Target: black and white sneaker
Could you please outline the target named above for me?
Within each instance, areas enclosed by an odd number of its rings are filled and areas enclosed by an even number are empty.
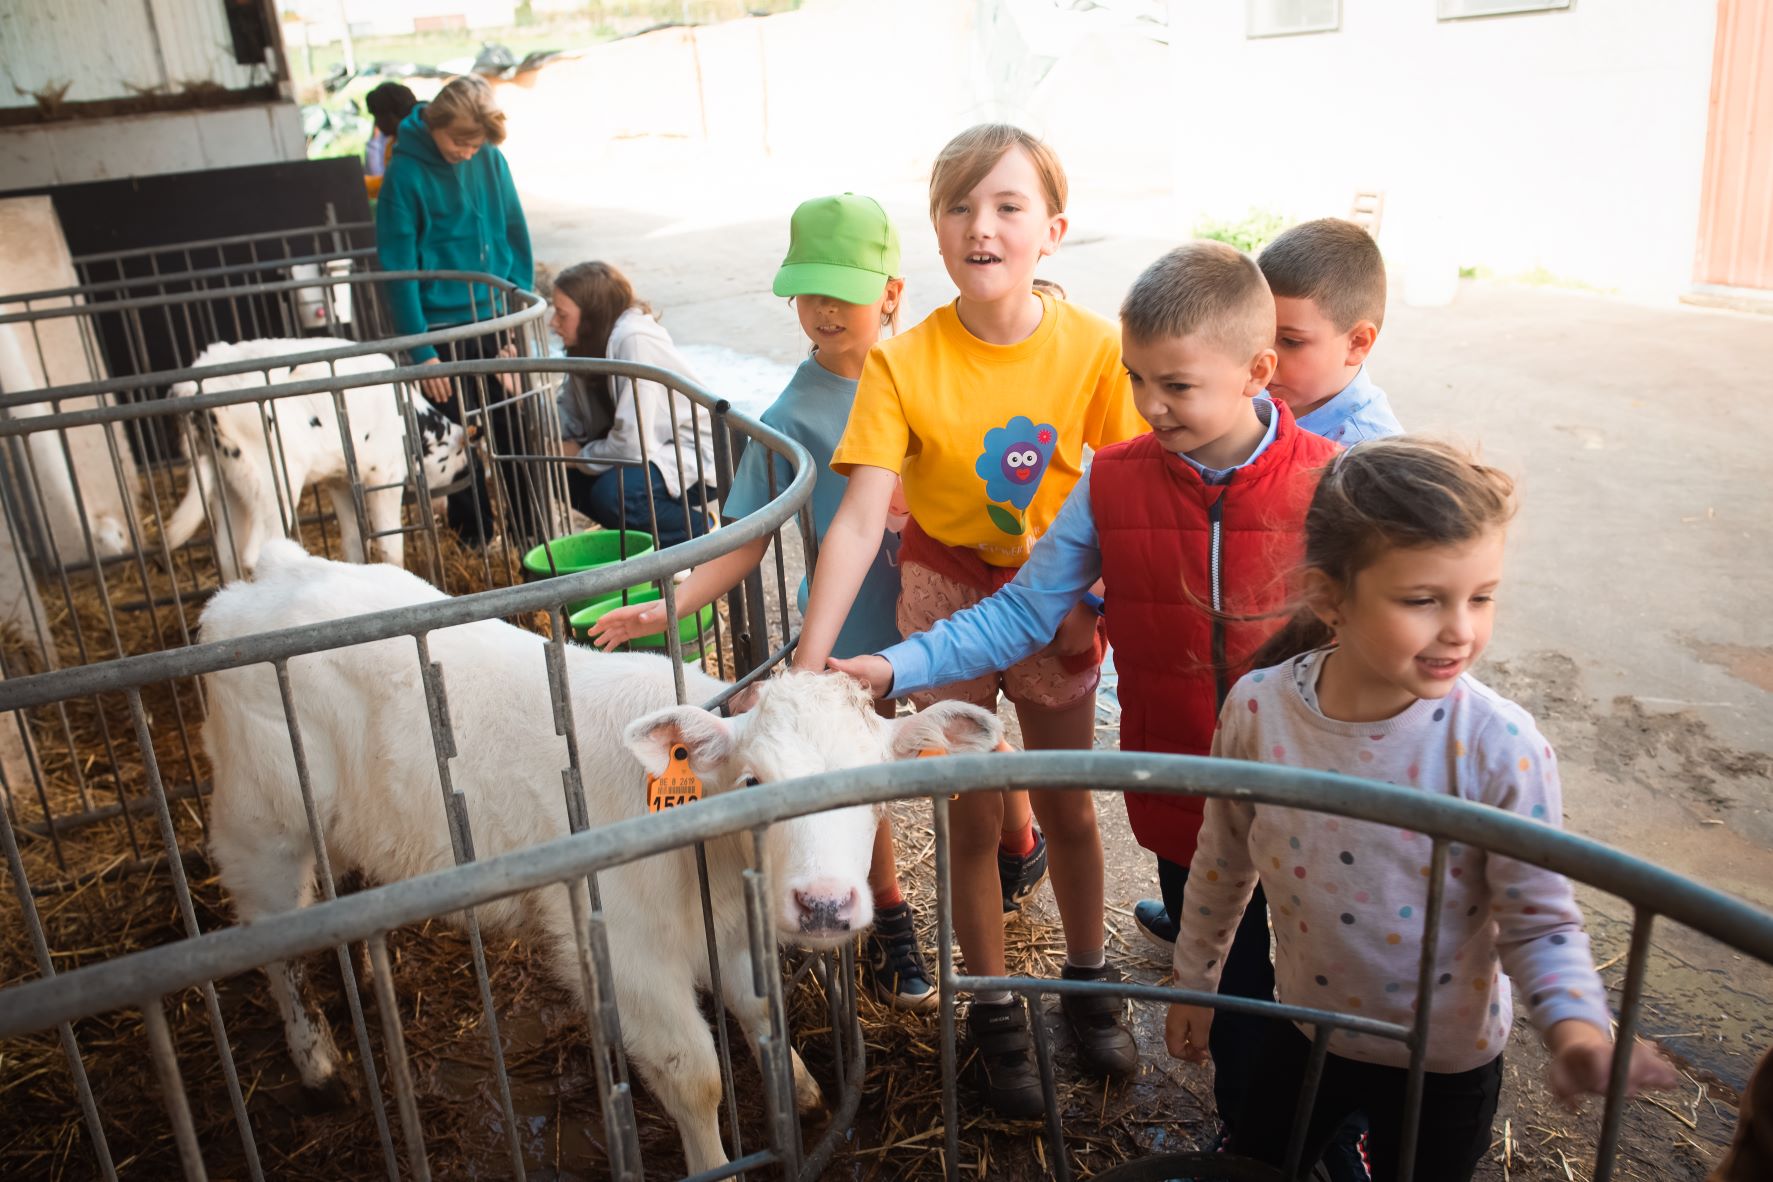
[[[922,957],[915,930],[915,918],[908,902],[875,911],[875,925],[867,937],[862,968],[864,984],[871,994],[884,1005],[914,1011],[927,1011],[939,1004],[938,992]]]
[[[1133,911],[1135,926],[1145,942],[1151,958],[1166,967],[1173,963],[1174,947],[1179,928],[1177,922],[1168,915],[1164,904],[1161,900],[1145,899],[1135,904]]]
[[[1003,913],[1006,923],[1012,916],[1021,913],[1023,903],[1031,897],[1047,876],[1047,843],[1043,833],[1036,831],[1034,848],[1027,855],[1013,855],[998,849],[999,873],[1003,896]]]

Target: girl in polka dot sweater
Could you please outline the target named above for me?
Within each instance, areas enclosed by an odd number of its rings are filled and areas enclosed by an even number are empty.
[[[1555,825],[1562,823],[1554,754],[1527,713],[1468,674],[1490,637],[1513,491],[1510,479],[1445,445],[1401,437],[1360,444],[1337,458],[1321,481],[1307,516],[1303,609],[1267,646],[1225,702],[1213,754],[1332,771],[1488,804]],[[1283,807],[1211,799],[1190,873],[1174,964],[1178,986],[1212,992],[1232,935],[1258,880],[1267,894],[1274,933],[1278,1000],[1412,1025],[1432,842],[1421,833]],[[1512,1016],[1511,976],[1552,1055],[1549,1086],[1565,1102],[1605,1088],[1613,1051],[1608,1007],[1570,885],[1561,875],[1480,850],[1449,845],[1425,1063],[1426,1083],[1415,1178],[1468,1179],[1488,1147]],[[1397,1040],[1335,1031],[1305,1141],[1309,1163],[1349,1113],[1366,1111],[1374,1179],[1397,1174],[1409,1049]],[[1311,1044],[1292,1023],[1271,1022],[1251,1073],[1258,1085],[1232,1124],[1232,1152],[1281,1162]],[[1165,1026],[1172,1055],[1205,1060],[1212,1010],[1175,1004]],[[1630,1068],[1632,1088],[1672,1086],[1675,1075],[1664,1059],[1640,1045]]]

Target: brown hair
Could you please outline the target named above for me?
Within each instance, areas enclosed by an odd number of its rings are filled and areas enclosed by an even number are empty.
[[[1352,587],[1355,577],[1388,550],[1464,544],[1506,525],[1515,513],[1514,482],[1504,471],[1480,463],[1461,449],[1442,441],[1405,435],[1363,442],[1338,455],[1322,474],[1305,520],[1304,569],[1321,571],[1342,588]],[[1253,658],[1252,668],[1264,668],[1332,642],[1333,632],[1307,607],[1301,606]]]
[[[1224,243],[1200,240],[1175,248],[1153,263],[1136,279],[1119,310],[1123,329],[1133,339],[1146,342],[1197,335],[1241,362],[1272,346],[1275,333],[1275,305],[1261,271],[1247,255]]]
[[[1274,295],[1285,298],[1303,298],[1315,302],[1339,333],[1349,331],[1359,321],[1366,320],[1381,328],[1384,317],[1387,289],[1385,266],[1377,244],[1366,230],[1351,222],[1335,218],[1322,218],[1296,225],[1280,234],[1261,252],[1258,262]]]
[[[434,131],[461,124],[477,125],[490,145],[501,144],[506,137],[506,114],[498,107],[491,87],[484,79],[474,75],[464,75],[451,79],[425,107],[423,117],[427,127]]]
[[[1009,151],[1018,147],[1027,154],[1038,176],[1049,217],[1064,213],[1068,195],[1068,179],[1056,153],[1040,139],[1010,124],[989,123],[976,125],[955,136],[939,152],[932,167],[929,190],[931,221],[936,221],[940,211],[973,189]]]
[[[652,316],[658,316],[653,308],[635,295],[631,283],[619,269],[604,261],[588,261],[569,266],[553,277],[552,288],[578,307],[580,315],[576,339],[564,342],[568,357],[607,357],[609,341],[616,322],[628,308],[637,308]],[[608,377],[600,375],[587,380],[588,384],[607,392]]]

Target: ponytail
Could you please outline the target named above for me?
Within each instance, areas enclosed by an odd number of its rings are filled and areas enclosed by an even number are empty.
[[[1286,623],[1257,650],[1248,667],[1252,669],[1263,669],[1284,663],[1301,654],[1321,648],[1334,642],[1333,630],[1308,608],[1300,607],[1287,619]]]

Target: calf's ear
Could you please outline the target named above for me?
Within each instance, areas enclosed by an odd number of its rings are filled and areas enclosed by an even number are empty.
[[[995,715],[977,706],[960,702],[939,702],[915,714],[892,722],[892,751],[895,759],[915,758],[926,752],[955,753],[976,753],[994,750],[1002,740],[1002,726]]]
[[[624,733],[624,741],[649,774],[663,775],[676,747],[685,749],[691,768],[700,775],[712,775],[726,760],[734,749],[738,731],[733,723],[699,707],[679,706],[655,711],[629,724]]]

